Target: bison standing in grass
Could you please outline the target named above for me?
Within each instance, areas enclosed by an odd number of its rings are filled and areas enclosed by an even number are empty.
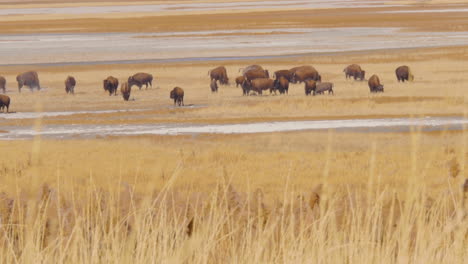
[[[6,91],[6,79],[2,76],[0,76],[0,90],[3,90],[3,93],[7,92]]]
[[[4,112],[4,108],[6,108],[6,112],[8,113],[9,111],[10,99],[11,98],[5,95],[1,94],[0,95],[0,109],[3,113]]]
[[[237,86],[242,85],[245,80],[245,77],[243,76],[238,76],[238,78],[237,76],[235,80],[236,82],[236,87],[239,87]]]
[[[226,68],[224,66],[220,66],[216,68],[215,68],[208,72],[209,77],[210,75],[211,81],[214,80],[219,81],[221,85],[228,85],[229,83],[229,79],[228,77]]]
[[[380,92],[384,92],[384,87],[380,82],[379,77],[376,75],[372,75],[369,80],[368,83],[370,90],[370,92],[375,93]]]
[[[321,77],[317,70],[314,68],[310,66],[302,66],[302,67],[298,69],[293,73],[292,78],[292,82],[295,83],[301,83],[306,81],[307,80],[321,81]]]
[[[32,88],[37,88],[39,90],[41,89],[39,80],[37,72],[33,71],[29,71],[18,75],[16,79],[18,83],[18,88],[20,93],[23,86],[27,86],[32,90],[34,89]]]
[[[286,77],[282,76],[279,77],[279,78],[274,81],[274,89],[276,94],[276,90],[280,92],[280,94],[288,94],[289,86],[289,81]]]
[[[74,77],[70,76],[69,75],[65,81],[65,90],[67,94],[69,93],[74,94],[74,88],[76,85],[76,81]]]
[[[213,79],[212,81],[211,79],[211,82],[210,86],[212,93],[216,93],[218,92],[218,88],[217,81]]]
[[[305,95],[307,96],[311,94],[313,91],[315,95],[315,92],[317,84],[316,81],[312,80],[307,80],[303,83],[305,83]]]
[[[284,77],[288,82],[291,82],[293,74],[294,73],[290,70],[281,70],[274,72],[273,78],[279,81],[280,77]]]
[[[118,79],[112,76],[108,76],[103,82],[103,86],[104,90],[109,92],[109,96],[113,95],[111,94],[117,95],[117,90],[119,83]]]
[[[318,83],[316,84],[316,88],[313,93],[314,97],[317,94],[324,94],[327,90],[329,95],[330,93],[334,95],[333,87],[333,83],[328,82],[324,82],[322,83]]]
[[[251,81],[247,80],[246,79],[243,85],[249,90],[247,91],[253,91],[261,95],[264,90],[268,90],[272,91],[274,88],[274,80],[267,78],[259,78]]]
[[[141,91],[142,86],[145,85],[145,89],[148,89],[148,85],[152,87],[153,76],[151,74],[145,73],[141,73],[141,72],[133,75],[128,78],[128,84],[130,88],[134,85],[138,86]]]
[[[178,106],[184,105],[184,91],[183,89],[179,87],[175,87],[170,93],[170,99],[173,99],[174,101],[174,106],[175,106],[177,102]]]
[[[124,83],[121,84],[121,92],[124,100],[127,101],[129,100],[131,92],[131,86],[127,84],[129,83],[124,82]]]
[[[269,78],[269,74],[268,70],[263,69],[261,66],[257,65],[251,65],[243,69],[243,75],[247,81],[248,80],[251,81],[255,79],[262,78]]]
[[[358,79],[362,81],[365,79],[365,71],[361,69],[361,68],[359,65],[355,64],[351,64],[344,69],[343,72],[345,72],[346,79],[350,78],[354,78],[354,80],[356,80]]]
[[[414,79],[414,77],[412,73],[411,74],[411,70],[408,66],[404,65],[399,67],[395,70],[395,71],[398,82],[413,81]]]

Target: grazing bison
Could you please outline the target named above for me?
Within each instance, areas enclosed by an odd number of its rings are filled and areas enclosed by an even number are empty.
[[[274,73],[273,78],[277,80],[279,80],[280,77],[283,77],[289,81],[287,82],[291,82],[293,74],[293,72],[289,70],[280,70],[275,72]]]
[[[74,88],[76,85],[76,81],[74,77],[70,76],[69,75],[65,81],[65,90],[67,94],[69,93],[74,94]]]
[[[119,83],[118,79],[112,76],[108,76],[103,82],[103,86],[104,90],[109,92],[109,96],[113,95],[111,94],[117,95],[117,90]]]
[[[310,66],[304,66],[304,68],[299,69],[294,72],[292,76],[292,82],[295,83],[300,83],[306,81],[304,80],[308,80],[321,81],[321,77],[317,70],[314,68]]]
[[[311,94],[313,91],[315,95],[316,85],[317,87],[317,82],[313,80],[307,80],[303,83],[305,83],[305,95],[307,96]]]
[[[130,97],[131,91],[131,86],[127,84],[129,83],[124,82],[124,83],[121,84],[121,89],[120,87],[122,95],[125,101],[128,101]]]
[[[328,82],[324,82],[322,83],[318,83],[316,84],[316,88],[313,93],[314,97],[317,94],[324,94],[327,90],[329,95],[330,93],[334,95],[333,87],[333,83]]]
[[[23,86],[27,86],[32,90],[33,88],[37,88],[39,90],[41,89],[39,80],[37,72],[33,71],[29,71],[18,75],[16,79],[18,83],[18,88],[20,93]]]
[[[2,109],[6,108],[6,112],[8,113],[9,111],[10,99],[11,98],[5,95],[1,94],[0,95],[0,109],[3,113],[5,111]]]
[[[243,76],[239,76],[235,79],[236,83],[236,87],[238,87],[239,85],[243,85],[241,84],[245,81],[245,77]]]
[[[174,106],[175,106],[177,102],[178,106],[184,105],[183,99],[184,97],[184,91],[183,89],[179,87],[175,87],[170,93],[170,98],[174,100]]]
[[[255,79],[262,78],[269,78],[269,74],[268,70],[252,70],[245,73],[244,76],[247,80],[251,81]]]
[[[360,66],[356,64],[351,64],[344,69],[343,72],[345,72],[346,79],[350,78],[354,78],[354,80],[358,80],[357,79],[361,80],[361,81],[365,79],[365,72],[366,71],[362,70]]]
[[[6,91],[6,79],[2,76],[0,76],[0,90],[3,90],[3,93],[7,92]]]
[[[212,93],[217,93],[218,91],[218,87],[217,82],[214,78],[213,80],[212,78],[210,86]]]
[[[414,77],[409,67],[405,65],[397,68],[395,72],[396,74],[397,79],[399,82],[412,81],[414,80]]]
[[[245,87],[247,87],[249,91],[254,91],[259,94],[261,95],[264,90],[268,90],[272,91],[274,88],[274,80],[267,78],[260,78],[249,81],[251,80],[246,80],[244,83]]]
[[[142,86],[145,85],[145,88],[148,89],[148,85],[152,87],[153,76],[151,74],[145,73],[141,73],[141,72],[133,75],[128,78],[128,84],[130,88],[134,85],[138,86],[141,91]]]
[[[229,83],[229,79],[228,77],[226,68],[224,66],[220,66],[216,68],[215,68],[208,72],[209,77],[210,75],[211,80],[214,80],[219,81],[221,85],[228,85]]]
[[[276,94],[276,90],[280,92],[280,94],[284,94],[284,93],[288,94],[289,86],[289,81],[286,77],[282,76],[279,77],[279,78],[274,81],[274,90]]]
[[[368,83],[370,90],[370,92],[374,93],[379,92],[384,92],[384,87],[380,82],[379,77],[376,75],[372,75],[369,80]]]

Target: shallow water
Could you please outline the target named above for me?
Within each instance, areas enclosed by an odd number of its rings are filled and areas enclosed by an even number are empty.
[[[7,127],[1,128],[7,133],[0,133],[0,140],[29,139],[40,136],[47,138],[61,139],[78,138],[93,138],[103,136],[125,136],[148,135],[172,135],[195,134],[234,134],[267,133],[295,131],[310,130],[329,130],[327,129],[363,132],[381,132],[410,131],[415,128],[425,131],[452,130],[462,130],[467,128],[468,122],[468,118],[458,117],[428,117],[415,119],[409,118],[365,119],[334,120],[269,122],[234,124],[224,124],[220,125],[208,124],[146,124],[136,125],[132,124],[112,125],[52,125],[44,126],[38,129],[19,127]]]
[[[343,52],[384,49],[468,45],[468,32],[403,32],[396,28],[378,28],[360,27],[358,28],[284,28],[237,30],[227,30],[137,34],[133,33],[100,33],[66,34],[28,34],[0,35],[0,49],[1,65],[43,64],[47,65],[74,64],[82,64],[140,62],[217,60],[215,59],[275,56],[287,56],[311,53]]]
[[[68,116],[84,114],[100,114],[128,112],[144,111],[147,109],[132,109],[128,110],[108,110],[86,111],[68,111],[46,112],[22,112],[3,114],[0,115],[0,120],[3,119],[33,119],[49,117]]]
[[[327,1],[321,0],[283,0],[281,1],[258,1],[246,2],[202,3],[162,4],[127,5],[99,6],[62,7],[42,8],[14,8],[0,9],[0,15],[22,15],[45,14],[55,15],[80,14],[133,13],[149,13],[154,12],[183,11],[187,12],[194,11],[212,11],[235,10],[251,10],[268,8],[269,9],[300,8],[368,8],[381,6],[386,2],[382,0],[370,1],[342,0],[331,0]]]

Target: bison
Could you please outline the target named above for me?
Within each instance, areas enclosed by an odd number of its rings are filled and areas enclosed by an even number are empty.
[[[317,70],[314,68],[310,66],[304,66],[304,68],[299,69],[295,71],[292,75],[292,82],[295,83],[299,83],[303,82],[307,80],[321,81],[321,77]]]
[[[103,86],[104,90],[109,92],[109,96],[113,95],[111,94],[117,95],[117,90],[119,83],[118,79],[112,76],[108,76],[103,82]]]
[[[0,94],[0,109],[3,113],[5,111],[2,109],[6,108],[6,112],[8,113],[9,111],[10,99],[11,98],[6,95]]]
[[[365,79],[365,71],[361,69],[362,68],[358,65],[356,64],[352,64],[348,66],[342,71],[345,73],[346,79],[350,78],[354,78],[354,80],[356,80],[358,79],[362,81]]]
[[[224,66],[220,66],[218,67],[213,69],[208,72],[209,77],[210,75],[211,80],[214,80],[219,81],[221,85],[228,85],[229,83],[229,79],[228,77],[226,68]]]
[[[152,87],[153,76],[151,74],[145,73],[141,73],[141,72],[133,75],[128,78],[128,84],[130,88],[134,85],[138,86],[141,91],[141,89],[144,84],[146,89],[148,89],[148,85]]]
[[[264,90],[268,90],[272,91],[274,88],[274,80],[267,78],[258,78],[251,81],[249,80],[245,80],[244,85],[248,90],[249,91],[254,91],[259,94],[261,95]]]
[[[284,94],[284,93],[288,94],[289,86],[289,81],[286,77],[282,76],[279,77],[279,78],[274,81],[274,86],[275,94],[277,89],[280,93],[280,94]]]
[[[279,80],[280,77],[284,77],[288,82],[291,82],[293,74],[294,73],[290,70],[281,70],[274,72],[273,78],[277,80]]]
[[[380,82],[379,77],[376,75],[372,75],[369,80],[368,83],[370,90],[370,92],[374,93],[379,92],[384,92],[384,87]]]
[[[127,101],[129,100],[131,92],[131,86],[127,84],[129,83],[127,83],[125,82],[121,84],[121,92],[124,100]]]
[[[217,93],[218,91],[218,87],[217,82],[214,78],[213,80],[212,78],[210,86],[212,93]]]
[[[304,80],[305,86],[305,95],[307,96],[311,94],[313,92],[315,93],[317,83],[315,82],[317,81],[311,80],[306,80],[305,82]]]
[[[69,75],[65,81],[65,90],[67,94],[69,93],[74,94],[74,88],[76,85],[76,81],[74,77],[70,76]]]
[[[411,74],[411,70],[408,66],[404,65],[399,67],[395,70],[395,71],[398,82],[413,81],[414,79],[414,77],[412,73]]]
[[[174,106],[175,106],[177,102],[178,106],[184,106],[184,91],[183,89],[179,87],[175,87],[170,93],[170,99],[173,99],[174,101]]]
[[[7,92],[6,91],[6,79],[2,76],[0,76],[0,90],[3,90],[3,93]]]
[[[260,78],[269,78],[269,74],[268,70],[253,70],[246,72],[244,75],[245,78],[250,81]]]
[[[242,71],[243,76],[246,72],[259,70],[264,71],[263,67],[262,67],[259,65],[251,65],[249,66],[248,66],[244,68],[240,68],[239,71],[239,73],[242,69]]]
[[[239,76],[235,79],[236,83],[236,87],[238,87],[239,85],[243,85],[241,84],[245,81],[245,77],[243,76]]]
[[[329,95],[330,93],[334,95],[333,87],[333,83],[328,82],[324,82],[322,83],[318,83],[316,84],[316,88],[313,93],[314,97],[317,94],[324,94],[327,90]]]
[[[39,90],[41,89],[39,80],[37,72],[33,71],[29,71],[18,75],[16,78],[18,85],[19,92],[21,92],[21,88],[24,86],[28,86],[32,91],[33,88],[37,88]]]

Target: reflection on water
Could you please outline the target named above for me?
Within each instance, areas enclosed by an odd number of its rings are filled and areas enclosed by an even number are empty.
[[[331,120],[311,121],[264,122],[258,123],[228,124],[217,125],[213,124],[138,124],[102,125],[47,125],[38,130],[32,128],[16,127],[3,128],[7,133],[0,133],[0,139],[6,140],[19,139],[29,139],[39,135],[49,138],[58,138],[62,139],[73,138],[92,138],[100,136],[121,136],[154,135],[208,134],[231,134],[264,133],[282,132],[308,130],[322,130],[333,129],[337,130],[373,132],[408,131],[416,127],[424,131],[453,130],[463,130],[468,124],[468,119],[461,117],[428,117],[424,118],[403,118],[369,119]]]

